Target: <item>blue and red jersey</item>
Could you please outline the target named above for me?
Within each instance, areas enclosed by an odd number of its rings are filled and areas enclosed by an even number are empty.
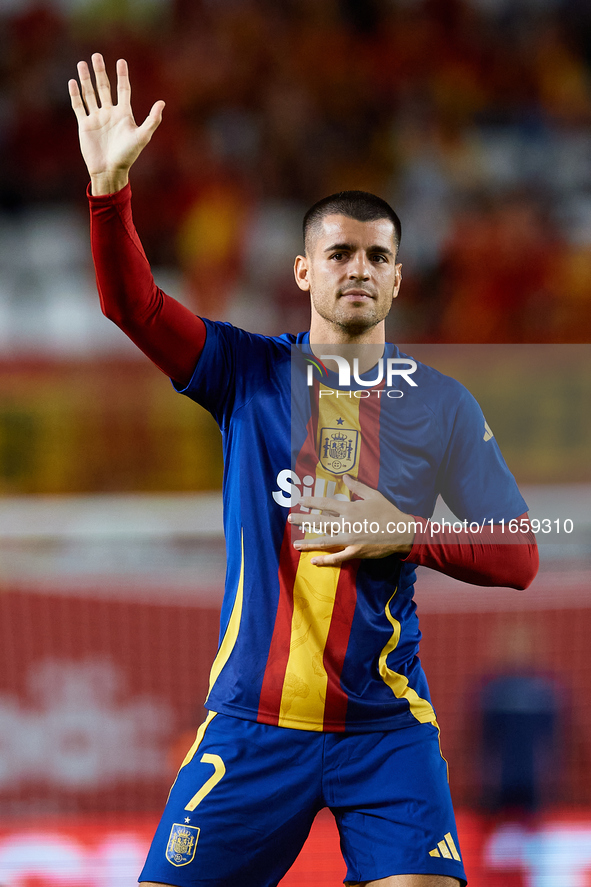
[[[383,383],[342,388],[332,372],[308,386],[306,372],[294,373],[294,356],[309,349],[308,334],[268,337],[247,333],[228,324],[208,322],[205,346],[191,380],[182,392],[212,412],[222,431],[224,454],[224,527],[227,549],[227,569],[218,654],[212,668],[207,706],[211,710],[267,724],[316,731],[365,731],[390,729],[436,720],[418,653],[420,634],[414,599],[415,565],[393,555],[380,559],[350,560],[335,568],[311,565],[313,553],[295,551],[288,516],[303,495],[350,496],[342,478],[345,473],[376,489],[407,514],[430,518],[439,494],[462,522],[509,521],[528,510],[475,399],[460,383],[417,361],[413,388],[400,383],[398,396],[386,396]],[[389,357],[405,358],[394,345],[387,345]]]

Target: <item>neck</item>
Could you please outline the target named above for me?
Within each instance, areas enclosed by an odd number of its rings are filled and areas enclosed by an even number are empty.
[[[352,366],[354,358],[358,360],[359,372],[363,373],[371,369],[383,355],[385,343],[385,323],[382,321],[375,326],[358,334],[354,334],[340,327],[323,323],[313,322],[318,319],[313,316],[310,331],[310,347],[314,355],[320,358],[329,353],[345,357]],[[336,362],[327,361],[328,369],[336,369]]]
[[[342,345],[385,345],[385,321],[383,320],[369,328],[356,332],[334,323],[328,323],[313,310],[310,327],[310,343]]]

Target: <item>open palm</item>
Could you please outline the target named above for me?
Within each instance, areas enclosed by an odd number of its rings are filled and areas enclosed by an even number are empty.
[[[117,63],[117,103],[113,105],[110,85],[102,55],[96,52],[91,58],[96,82],[96,93],[93,85],[88,64],[83,61],[77,63],[80,87],[74,78],[68,83],[72,106],[77,118],[81,151],[93,183],[93,193],[97,193],[96,184],[103,193],[120,188],[126,183],[128,170],[148,143],[162,119],[164,101],[157,101],[140,127],[136,124],[131,107],[131,90],[126,60],[120,59]]]

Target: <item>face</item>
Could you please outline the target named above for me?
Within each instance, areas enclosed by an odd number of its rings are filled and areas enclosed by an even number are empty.
[[[328,215],[323,219],[320,233],[312,237],[305,256],[297,256],[294,271],[299,288],[310,293],[312,309],[310,339],[317,342],[376,341],[384,339],[384,319],[389,313],[393,298],[397,296],[401,281],[401,265],[396,263],[393,223],[386,218],[364,223],[342,215]]]

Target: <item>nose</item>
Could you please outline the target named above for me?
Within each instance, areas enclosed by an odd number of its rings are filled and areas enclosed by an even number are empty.
[[[349,279],[354,280],[368,280],[370,275],[370,270],[369,263],[365,254],[363,251],[359,250],[351,257],[348,272]]]

